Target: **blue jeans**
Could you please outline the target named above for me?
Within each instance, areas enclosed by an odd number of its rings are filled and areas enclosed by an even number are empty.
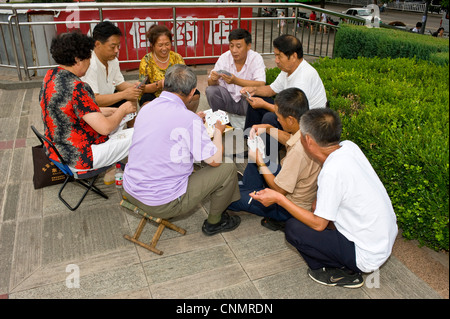
[[[266,207],[257,200],[252,200],[250,204],[248,203],[251,197],[248,195],[254,191],[259,191],[268,187],[263,176],[259,173],[257,165],[253,163],[249,163],[244,171],[243,180],[243,185],[239,186],[241,196],[240,200],[231,203],[228,209],[234,211],[244,211],[264,217],[268,217],[278,221],[285,221],[292,217],[284,208],[276,204]],[[279,165],[274,175],[276,176],[282,167]]]

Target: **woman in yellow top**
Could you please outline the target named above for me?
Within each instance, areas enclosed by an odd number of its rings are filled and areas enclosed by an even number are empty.
[[[139,69],[139,80],[142,81],[148,76],[143,95],[140,100],[141,107],[145,103],[154,99],[161,94],[164,84],[165,73],[170,66],[177,64],[186,64],[181,56],[181,55],[171,50],[172,46],[172,35],[169,29],[164,25],[153,25],[148,31],[146,35],[149,41],[151,51],[142,58]],[[190,109],[195,112],[199,104],[200,92],[197,90],[189,108]]]

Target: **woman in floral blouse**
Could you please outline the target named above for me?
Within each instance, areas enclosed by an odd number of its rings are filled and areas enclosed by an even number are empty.
[[[139,80],[142,81],[148,76],[147,84],[145,86],[143,95],[140,100],[140,105],[142,106],[147,102],[152,100],[161,94],[164,84],[164,80],[167,69],[176,64],[186,64],[181,56],[181,55],[171,50],[172,46],[172,35],[169,29],[164,25],[154,25],[147,31],[147,37],[149,41],[151,51],[142,58],[139,69]],[[200,95],[201,94],[197,91],[189,108],[195,112],[198,106]]]

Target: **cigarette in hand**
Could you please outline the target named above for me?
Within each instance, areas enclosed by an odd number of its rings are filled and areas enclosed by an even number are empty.
[[[249,205],[251,203],[253,198],[251,196],[250,199],[248,202]],[[254,195],[258,193],[256,191],[255,190],[253,193]]]

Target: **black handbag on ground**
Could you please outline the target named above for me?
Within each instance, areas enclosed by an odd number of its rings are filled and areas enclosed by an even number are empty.
[[[58,184],[63,183],[66,177],[62,171],[52,162],[49,159],[45,152],[43,145],[32,146],[32,151],[34,171],[33,180],[34,188],[38,189],[49,186]]]

